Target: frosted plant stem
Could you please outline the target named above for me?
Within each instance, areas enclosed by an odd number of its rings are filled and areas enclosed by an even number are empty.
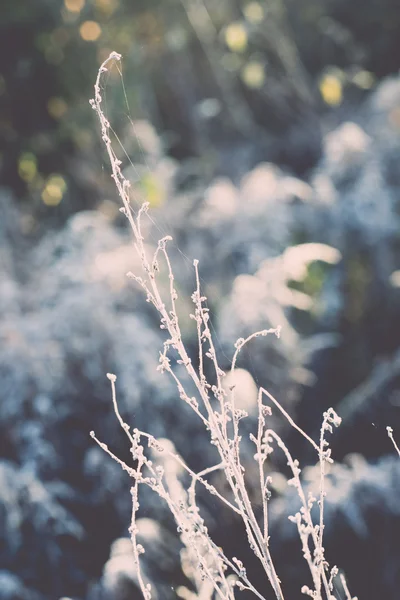
[[[392,443],[399,456],[400,456],[400,449],[395,440],[393,435],[393,431],[392,427],[388,426],[387,425],[387,430],[388,436]]]
[[[268,452],[268,439],[274,440],[285,454],[293,474],[293,481],[301,502],[301,512],[291,519],[297,524],[304,555],[311,572],[315,591],[303,586],[302,591],[317,600],[321,600],[324,591],[327,600],[331,600],[332,579],[336,572],[332,568],[329,582],[326,573],[328,566],[324,558],[323,542],[325,483],[325,462],[332,462],[325,434],[332,431],[331,424],[338,425],[340,420],[331,408],[324,415],[319,445],[300,428],[275,398],[265,388],[260,388],[258,396],[258,437],[250,436],[256,445],[260,490],[262,495],[263,517],[261,526],[256,518],[244,477],[245,469],[241,461],[239,422],[247,413],[235,406],[235,391],[233,385],[229,395],[221,384],[225,373],[219,366],[215,347],[209,324],[209,311],[201,294],[198,261],[193,262],[196,279],[196,289],[191,297],[195,307],[192,317],[196,322],[199,359],[199,369],[194,368],[183,341],[176,306],[177,293],[174,283],[174,276],[167,248],[170,236],[160,239],[150,261],[142,232],[142,219],[147,213],[149,206],[146,202],[134,211],[130,201],[130,183],[121,171],[121,162],[116,156],[109,133],[112,129],[102,109],[101,78],[111,60],[120,61],[120,55],[114,52],[102,63],[96,79],[94,99],[89,102],[100,120],[101,132],[110,162],[112,174],[122,205],[121,210],[128,220],[133,233],[134,246],[141,263],[143,277],[128,273],[145,292],[147,301],[155,307],[160,317],[160,326],[170,337],[164,341],[164,350],[160,353],[158,370],[168,373],[174,380],[181,399],[189,405],[210,433],[211,441],[219,455],[220,462],[195,474],[179,455],[165,448],[151,435],[133,428],[132,433],[120,414],[117,402],[115,385],[116,375],[107,374],[111,383],[114,412],[131,445],[131,452],[137,468],[131,468],[117,457],[92,434],[95,441],[135,480],[132,489],[132,514],[130,531],[139,585],[145,600],[152,600],[151,585],[145,583],[140,566],[140,555],[145,551],[137,541],[136,514],[139,508],[139,488],[142,483],[155,491],[166,503],[177,523],[183,544],[200,567],[206,582],[204,586],[197,578],[198,598],[211,599],[210,592],[223,600],[235,600],[234,586],[251,592],[261,600],[266,600],[248,580],[244,566],[238,558],[229,559],[209,536],[196,502],[196,482],[200,484],[242,518],[250,548],[262,565],[277,600],[285,600],[270,551],[268,528],[268,503],[270,478],[264,475],[264,465]],[[315,498],[306,499],[299,476],[300,470],[280,436],[266,427],[265,417],[271,409],[262,403],[263,394],[277,407],[292,427],[302,435],[317,451],[320,465],[319,525],[312,525],[311,510]],[[166,453],[167,457],[179,465],[192,478],[189,487],[185,489],[177,476],[165,470],[160,463],[154,468],[144,449],[142,438],[146,439],[150,449]],[[171,346],[178,355],[176,363],[182,365],[194,386],[196,396],[189,397],[184,382],[174,371],[168,353]],[[204,477],[218,470],[222,470],[233,496],[227,499]],[[273,333],[279,337],[280,328],[260,331],[236,342],[230,373],[234,374],[239,353],[243,346],[255,338]],[[158,285],[159,260],[165,262],[169,280],[168,290]],[[215,373],[215,386],[208,383],[204,374],[206,357],[210,359]],[[228,568],[239,578],[234,584],[224,573]],[[400,456],[400,452],[388,427],[388,434]],[[313,555],[308,544],[313,544]]]

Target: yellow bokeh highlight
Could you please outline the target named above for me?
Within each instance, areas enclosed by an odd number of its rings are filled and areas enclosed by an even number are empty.
[[[48,179],[43,190],[41,195],[43,203],[48,206],[57,206],[61,201],[66,190],[67,186],[65,181],[62,176],[57,174],[52,174]]]
[[[261,62],[257,61],[249,61],[243,68],[241,72],[241,77],[244,83],[249,87],[253,89],[258,89],[262,87],[265,83],[266,77],[264,66]]]
[[[101,33],[101,27],[97,22],[93,21],[86,21],[81,24],[79,31],[81,36],[83,40],[88,41],[96,41],[100,37]]]
[[[257,24],[263,21],[264,17],[264,10],[262,5],[258,2],[253,1],[249,3],[245,6],[243,10],[246,20],[253,24]]]
[[[23,153],[19,159],[18,164],[18,172],[21,179],[28,183],[34,180],[36,176],[37,172],[37,163],[35,155],[31,153]]]
[[[342,102],[343,96],[343,89],[342,84],[340,80],[336,75],[332,74],[326,74],[321,78],[319,85],[319,89],[322,97],[325,103],[332,106],[337,106]]]
[[[240,23],[232,23],[226,27],[225,32],[225,41],[227,45],[232,52],[236,52],[240,53],[245,51],[247,47],[248,43],[248,38],[246,30],[244,26]]]
[[[359,70],[354,76],[352,80],[355,85],[362,89],[367,90],[373,87],[375,83],[375,77],[373,73],[369,71],[363,70]]]
[[[64,4],[66,9],[71,12],[75,13],[79,13],[83,8],[85,4],[85,0],[64,0]]]
[[[47,109],[50,116],[55,119],[60,119],[66,112],[68,108],[67,104],[62,98],[56,97],[51,97],[47,103]]]
[[[140,181],[140,186],[147,202],[149,202],[152,207],[156,207],[162,205],[165,199],[165,193],[162,186],[159,181],[154,174],[148,173],[143,175]]]

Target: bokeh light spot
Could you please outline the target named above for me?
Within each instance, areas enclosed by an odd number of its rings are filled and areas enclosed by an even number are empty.
[[[326,103],[332,106],[337,106],[342,102],[343,96],[343,91],[342,84],[340,80],[336,75],[330,74],[325,74],[321,79],[319,85],[320,92],[325,103]]]
[[[249,87],[254,89],[258,89],[262,87],[265,82],[266,77],[265,72],[264,66],[261,62],[257,61],[249,61],[243,68],[241,73],[241,77],[244,83]]]
[[[371,88],[375,83],[375,78],[374,74],[369,71],[363,70],[359,70],[354,76],[352,80],[354,84],[358,86],[359,88],[367,90]]]
[[[262,5],[258,2],[250,2],[244,7],[243,11],[246,19],[251,23],[258,24],[263,20],[264,16],[264,10]]]
[[[86,21],[81,24],[79,31],[81,36],[83,40],[88,41],[96,41],[100,37],[101,33],[101,27],[97,22],[93,21]]]
[[[225,41],[230,50],[234,52],[243,52],[246,50],[248,43],[248,38],[246,30],[244,26],[240,23],[231,23],[225,30]]]
[[[61,201],[66,190],[66,183],[63,177],[57,174],[52,174],[48,179],[43,190],[41,195],[43,203],[48,206],[57,206]]]
[[[32,181],[35,177],[37,173],[37,163],[35,155],[31,153],[23,153],[20,157],[18,163],[18,172],[21,179],[28,183]]]
[[[155,176],[151,173],[146,173],[141,179],[139,184],[145,197],[147,202],[149,202],[152,207],[154,207],[162,205],[165,199],[164,191],[160,183]]]
[[[85,4],[85,0],[64,0],[64,4],[66,9],[71,12],[78,13],[82,10]]]

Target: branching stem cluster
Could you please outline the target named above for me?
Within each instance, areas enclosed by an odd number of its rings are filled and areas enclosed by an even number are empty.
[[[110,138],[110,125],[102,109],[101,79],[111,63],[122,58],[113,51],[100,67],[96,80],[94,99],[90,101],[100,121],[102,138],[109,157],[113,177],[122,205],[121,210],[129,221],[142,269],[141,275],[127,273],[143,290],[149,303],[153,305],[160,317],[160,326],[167,334],[159,359],[159,371],[167,373],[173,378],[182,401],[188,404],[203,424],[220,457],[218,463],[198,473],[193,472],[171,446],[138,429],[131,430],[121,417],[116,398],[115,375],[107,374],[111,382],[113,405],[116,416],[129,441],[134,467],[130,467],[116,456],[91,432],[94,439],[132,478],[132,518],[130,530],[137,573],[137,580],[145,600],[152,599],[151,584],[146,582],[139,560],[145,549],[138,541],[137,514],[139,507],[139,489],[142,484],[155,491],[167,504],[177,524],[188,560],[195,566],[194,584],[199,598],[234,600],[236,591],[247,590],[262,600],[268,596],[258,590],[247,577],[246,568],[237,557],[230,558],[210,537],[196,500],[196,485],[200,485],[242,519],[250,548],[261,564],[277,599],[285,600],[270,548],[268,509],[271,479],[267,474],[266,465],[268,456],[277,446],[284,454],[293,476],[289,483],[296,488],[300,502],[300,511],[290,518],[297,526],[305,558],[310,571],[313,589],[304,585],[302,592],[317,600],[333,599],[333,581],[338,572],[336,567],[330,569],[324,556],[323,535],[324,528],[325,464],[332,462],[326,436],[341,420],[331,408],[324,415],[319,444],[315,442],[298,426],[275,398],[262,387],[258,394],[258,427],[256,435],[249,435],[255,446],[255,459],[258,465],[259,489],[262,500],[262,524],[256,517],[245,479],[245,470],[241,456],[240,421],[248,415],[235,405],[235,385],[227,390],[223,380],[226,374],[220,367],[210,328],[206,297],[202,295],[197,259],[193,263],[197,286],[192,296],[194,311],[190,316],[196,323],[198,350],[198,369],[193,366],[182,339],[176,301],[178,297],[167,247],[172,238],[168,236],[160,239],[151,257],[142,234],[142,221],[150,206],[144,202],[137,211],[131,203],[130,183],[125,177]],[[288,421],[315,449],[320,467],[319,500],[303,490],[298,461],[293,458],[281,437],[267,425],[271,405],[275,406]],[[257,332],[244,339],[237,339],[230,372],[234,373],[239,354],[243,347],[257,337],[280,333],[280,327]],[[224,475],[230,491],[229,497],[217,490],[207,477],[217,471]],[[183,366],[196,392],[194,396],[188,393],[175,362]],[[158,277],[163,264],[170,282],[167,291],[162,292]],[[210,383],[205,374],[207,359],[211,363],[214,383]],[[179,470],[189,476],[190,484],[186,489],[178,475]],[[312,510],[315,505],[319,511],[318,524],[313,523]],[[171,360],[171,348],[178,359]]]

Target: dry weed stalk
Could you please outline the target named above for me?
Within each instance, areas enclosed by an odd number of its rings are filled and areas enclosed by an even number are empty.
[[[121,417],[116,398],[115,375],[108,374],[111,384],[114,410],[121,426],[129,440],[134,467],[130,467],[116,456],[91,432],[93,438],[132,478],[132,519],[130,529],[139,586],[146,600],[152,599],[151,585],[145,582],[140,564],[140,555],[146,551],[137,540],[136,514],[139,508],[139,487],[144,484],[155,491],[167,504],[175,520],[185,548],[185,559],[193,565],[192,580],[197,593],[193,598],[208,600],[215,598],[234,600],[236,590],[248,590],[261,600],[265,600],[267,592],[257,590],[247,576],[245,567],[237,557],[230,558],[211,539],[196,502],[196,485],[202,485],[242,519],[250,547],[262,566],[278,600],[285,599],[270,551],[268,509],[270,479],[265,472],[265,463],[275,444],[284,454],[294,477],[288,482],[296,488],[302,508],[290,518],[297,526],[302,545],[303,553],[312,577],[313,590],[306,586],[302,588],[303,593],[317,600],[333,600],[333,581],[338,572],[336,567],[330,569],[324,556],[323,535],[324,531],[325,465],[332,461],[326,435],[332,432],[332,426],[340,425],[340,419],[331,408],[324,414],[319,443],[314,442],[292,419],[275,398],[261,387],[258,396],[258,434],[249,436],[255,445],[263,512],[262,525],[256,518],[244,477],[245,471],[240,454],[241,441],[240,420],[247,416],[246,412],[236,407],[234,385],[227,392],[223,384],[224,372],[220,369],[209,325],[209,316],[205,297],[201,294],[198,261],[193,262],[196,279],[196,288],[192,296],[194,311],[191,317],[196,322],[198,345],[198,369],[194,369],[183,342],[176,307],[177,294],[174,283],[174,276],[167,248],[170,236],[160,239],[153,256],[148,257],[143,238],[141,223],[148,210],[148,202],[135,211],[130,200],[130,183],[123,174],[120,161],[115,154],[109,134],[110,125],[102,109],[101,78],[110,63],[120,60],[121,56],[113,51],[101,66],[96,79],[94,99],[90,101],[100,121],[102,137],[108,153],[114,181],[122,203],[121,211],[127,217],[133,233],[135,248],[141,260],[142,276],[128,273],[143,289],[149,303],[153,305],[160,315],[160,326],[168,335],[160,356],[158,369],[169,374],[175,381],[181,400],[189,405],[204,425],[210,436],[210,443],[216,447],[220,460],[218,464],[198,473],[193,472],[168,442],[161,442],[145,432],[130,428]],[[301,483],[299,463],[293,458],[281,437],[266,425],[272,409],[263,403],[264,398],[268,399],[288,421],[316,450],[320,467],[319,499],[306,494]],[[189,395],[173,367],[169,354],[171,347],[179,356],[177,363],[183,365],[195,387],[197,397]],[[226,479],[232,495],[229,500],[207,480],[207,475],[219,469]],[[237,339],[231,369],[234,373],[239,351],[255,337],[274,334],[279,338],[279,328],[256,332],[247,338]],[[169,279],[169,289],[165,299],[157,282],[161,259],[165,263]],[[211,360],[215,374],[215,383],[211,386],[204,373],[205,360]],[[191,485],[185,489],[179,478],[176,466],[191,477]],[[314,525],[311,514],[314,504],[319,508],[319,522]]]

